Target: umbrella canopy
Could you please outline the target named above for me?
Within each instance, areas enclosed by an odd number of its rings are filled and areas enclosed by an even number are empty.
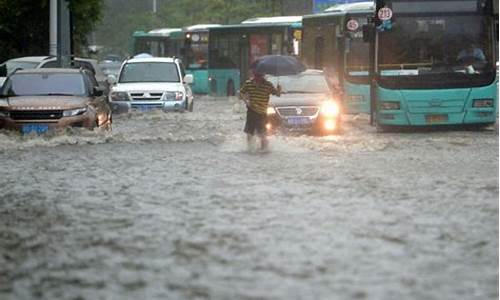
[[[277,55],[267,55],[259,58],[250,65],[250,69],[254,70],[255,72],[263,74],[267,74],[275,76],[281,76],[298,74],[306,69],[304,65],[295,57],[291,56]]]

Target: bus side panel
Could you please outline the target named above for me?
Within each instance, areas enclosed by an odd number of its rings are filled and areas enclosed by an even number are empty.
[[[209,90],[208,77],[208,70],[193,70],[187,69],[186,72],[188,74],[192,74],[194,78],[194,81],[191,87],[194,94],[208,94]]]
[[[378,106],[377,115],[377,122],[382,125],[413,126],[446,125],[471,124],[483,124],[494,123],[496,120],[496,113],[497,101],[495,95],[496,87],[495,83],[488,86],[476,88],[449,89],[431,90],[392,90],[379,87],[377,89]],[[493,99],[493,107],[483,108],[473,108],[473,101],[476,99]],[[380,103],[385,101],[390,102],[400,102],[400,110],[380,110]]]
[[[240,88],[240,71],[237,69],[210,69],[209,73],[210,89],[210,95],[215,96],[222,97],[228,95],[228,86],[231,86],[231,82],[236,93]]]
[[[366,113],[370,113],[370,86],[362,84],[353,84],[346,81],[344,83],[344,94],[343,98],[345,112],[349,114]]]

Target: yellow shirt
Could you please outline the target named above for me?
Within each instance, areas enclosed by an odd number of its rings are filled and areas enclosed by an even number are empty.
[[[278,92],[272,83],[264,79],[259,83],[251,79],[247,80],[240,90],[240,94],[248,94],[249,98],[249,108],[256,112],[260,114],[267,114],[267,110],[270,94],[278,95]]]

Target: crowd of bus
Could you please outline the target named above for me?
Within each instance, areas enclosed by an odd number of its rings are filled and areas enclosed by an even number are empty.
[[[416,1],[411,5],[395,1],[376,1],[390,10],[391,18],[379,21],[373,34],[367,24],[380,12],[373,1],[337,5],[318,14],[299,16],[256,18],[230,25],[204,24],[181,28],[158,29],[147,32],[135,32],[133,36],[133,54],[146,52],[156,56],[173,56],[182,58],[188,72],[194,76],[193,92],[217,96],[234,95],[248,76],[251,63],[260,56],[272,54],[295,55],[310,69],[323,69],[341,94],[344,113],[373,113],[378,125],[411,125],[470,124],[489,125],[497,121],[498,81],[495,70],[498,59],[498,6],[492,0],[463,0],[456,2]]]
[[[491,0],[461,0],[445,2],[434,0],[407,1],[395,0],[378,1],[372,2],[361,2],[336,5],[320,13],[302,16],[286,16],[255,18],[231,25],[201,24],[180,28],[167,28],[134,32],[132,55],[145,54],[157,58],[169,58],[168,63],[175,65],[171,74],[176,84],[175,91],[165,91],[160,96],[142,92],[137,99],[144,100],[172,98],[184,102],[174,103],[175,109],[193,110],[191,93],[218,96],[235,96],[249,75],[250,67],[258,58],[267,55],[286,55],[296,57],[308,69],[322,70],[344,113],[370,113],[375,124],[381,129],[393,126],[425,126],[467,124],[484,127],[495,123],[497,118],[498,96],[498,2]],[[106,83],[114,85],[115,93],[110,93],[109,100],[132,107],[135,97],[126,91],[116,90],[117,78],[109,78]],[[138,65],[110,61],[108,67],[129,71],[131,78],[139,74],[150,77],[156,75]],[[10,93],[4,85],[2,97],[7,99]],[[49,63],[53,58],[43,56],[41,64]],[[91,81],[89,95],[94,94]],[[163,71],[158,70],[157,76],[163,76]],[[42,72],[39,76],[47,76],[47,72]],[[0,124],[2,115],[0,106]]]

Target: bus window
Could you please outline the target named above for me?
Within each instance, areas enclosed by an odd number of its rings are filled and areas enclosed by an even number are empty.
[[[268,39],[268,35],[264,34],[253,34],[251,35],[250,36],[250,51],[249,64],[253,63],[259,57],[267,54],[269,46],[268,44],[269,40]]]

